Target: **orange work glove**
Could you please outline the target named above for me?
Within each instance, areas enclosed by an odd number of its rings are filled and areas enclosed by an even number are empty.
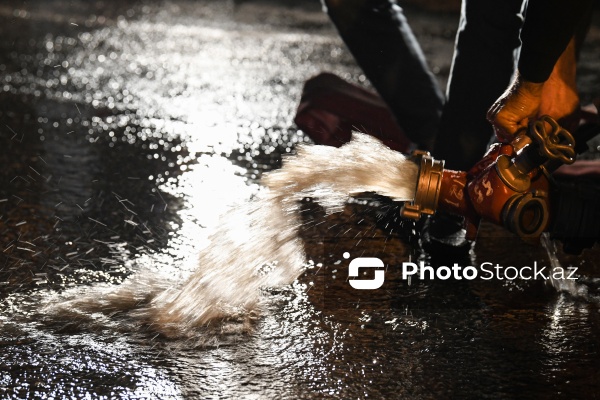
[[[493,124],[498,139],[502,142],[510,142],[515,134],[520,130],[527,127],[530,121],[538,118],[543,115],[549,115],[563,124],[579,110],[579,99],[576,88],[576,75],[575,50],[574,39],[569,44],[555,65],[551,75],[546,82],[539,83],[529,82],[517,72],[515,78],[509,87],[491,107],[487,115],[488,120]],[[568,129],[573,129],[573,126],[564,126]]]

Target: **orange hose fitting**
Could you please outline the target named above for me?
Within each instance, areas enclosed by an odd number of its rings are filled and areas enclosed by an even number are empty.
[[[435,159],[426,152],[418,151],[412,154],[413,160],[420,166],[414,201],[406,203],[401,210],[401,216],[418,220],[423,214],[432,215],[439,209],[447,212],[464,216],[468,239],[475,239],[480,219],[485,219],[505,227],[528,242],[538,242],[540,235],[549,227],[549,203],[550,173],[562,163],[572,163],[574,159],[574,140],[570,133],[565,130],[549,117],[545,116],[531,125],[529,135],[519,134],[511,144],[494,144],[483,158],[469,172],[444,170],[444,161]]]

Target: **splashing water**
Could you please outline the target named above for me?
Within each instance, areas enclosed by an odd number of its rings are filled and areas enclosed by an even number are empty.
[[[296,233],[301,222],[299,216],[299,200],[311,195],[330,212],[340,211],[349,195],[366,192],[376,192],[396,200],[408,200],[413,198],[418,168],[401,154],[389,149],[374,138],[356,133],[353,140],[340,148],[307,145],[299,148],[296,156],[289,156],[281,169],[270,173],[262,180],[266,188],[248,202],[235,207],[221,218],[221,223],[209,237],[210,244],[200,252],[197,269],[184,281],[147,271],[139,271],[118,287],[98,286],[92,290],[67,292],[49,303],[43,311],[64,317],[83,319],[99,313],[106,319],[117,312],[125,312],[128,316],[167,337],[194,337],[201,328],[213,322],[251,319],[258,309],[261,288],[285,285],[294,281],[304,270],[306,263],[302,244]]]
[[[549,233],[543,233],[541,237],[541,242],[544,248],[545,248],[551,264],[550,280],[553,287],[558,291],[562,291],[568,293],[572,296],[578,298],[587,299],[589,300],[587,287],[585,285],[579,284],[574,280],[555,278],[555,273],[559,276],[568,276],[569,274],[562,266],[557,256],[557,250],[555,242],[550,237]]]

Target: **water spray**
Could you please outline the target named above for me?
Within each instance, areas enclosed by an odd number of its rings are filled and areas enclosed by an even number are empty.
[[[563,164],[572,164],[575,160],[575,141],[572,135],[549,116],[544,116],[516,135],[511,143],[495,143],[480,161],[468,171],[444,170],[444,160],[435,160],[428,152],[417,151],[411,156],[419,168],[415,197],[411,203],[406,203],[401,211],[401,216],[418,220],[423,215],[433,215],[437,209],[464,216],[468,239],[475,240],[480,220],[484,219],[505,227],[527,242],[534,243],[539,242],[540,235],[549,228],[551,221],[550,191],[552,179],[551,174]]]

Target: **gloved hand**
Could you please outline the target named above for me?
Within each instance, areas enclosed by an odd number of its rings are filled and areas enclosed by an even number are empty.
[[[578,126],[581,115],[580,103],[576,83],[575,41],[571,40],[570,44],[556,64],[554,69],[548,80],[544,83],[538,112],[538,116],[547,115],[552,117],[564,128],[573,133]]]
[[[517,72],[516,77],[506,91],[492,106],[488,112],[487,118],[494,126],[497,138],[503,142],[510,142],[515,134],[521,129],[526,128],[532,119],[537,119],[543,115],[549,115],[557,121],[568,130],[572,130],[577,127],[579,106],[579,98],[577,93],[576,82],[575,41],[571,41],[555,65],[550,77],[545,82],[539,83],[529,82]]]
[[[522,78],[517,70],[516,77],[508,88],[496,102],[491,107],[488,112],[487,117],[494,127],[497,138],[501,142],[510,142],[515,134],[520,130],[527,127],[530,120],[536,118],[539,112],[544,85],[544,83],[536,83],[530,82]]]

